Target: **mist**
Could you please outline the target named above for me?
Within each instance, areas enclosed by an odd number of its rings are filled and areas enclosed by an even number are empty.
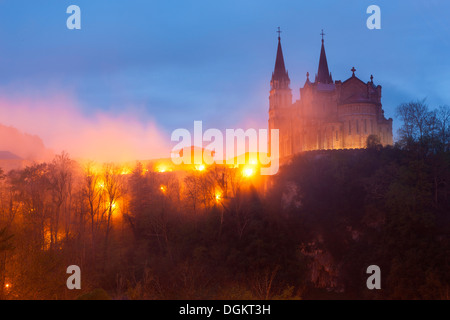
[[[170,157],[170,139],[166,133],[156,125],[155,121],[145,122],[125,110],[120,113],[102,111],[90,116],[85,115],[75,99],[67,95],[54,95],[54,96],[38,99],[10,98],[0,98],[0,124],[9,128],[0,130],[0,150],[10,151],[25,159],[38,160],[45,159],[51,153],[50,148],[55,154],[66,150],[72,158],[83,160],[91,160],[101,162],[119,162]]]

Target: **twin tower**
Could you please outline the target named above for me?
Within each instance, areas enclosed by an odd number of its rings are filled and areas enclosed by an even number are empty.
[[[293,102],[289,76],[285,66],[280,35],[278,39],[278,45],[275,66],[270,83],[271,87],[269,101],[269,129],[279,129],[280,160],[285,160],[302,151],[341,149],[353,149],[366,148],[367,138],[371,135],[378,136],[382,145],[392,145],[393,141],[392,128],[392,119],[385,118],[381,102],[381,86],[374,84],[372,75],[366,84],[355,75],[356,70],[353,66],[351,77],[344,81],[333,81],[332,76],[329,71],[322,32],[322,42],[318,70],[312,83],[309,78],[309,73],[306,74],[306,82],[300,90],[300,99]]]

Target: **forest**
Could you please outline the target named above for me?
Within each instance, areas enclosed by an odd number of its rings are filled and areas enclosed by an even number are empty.
[[[6,172],[0,169],[0,299],[111,299],[124,300],[147,299],[246,299],[450,299],[450,109],[447,105],[430,111],[425,101],[413,101],[397,106],[397,118],[403,123],[395,146],[380,146],[378,136],[368,136],[366,150],[324,150],[301,153],[281,168],[274,177],[251,177],[243,173],[241,168],[213,165],[184,172],[160,172],[150,165],[139,162],[127,170],[117,164],[79,163],[63,152],[47,163],[35,163],[23,169]],[[77,264],[81,270],[82,290],[68,290],[66,267]],[[377,264],[381,270],[382,290],[368,290],[366,268]]]

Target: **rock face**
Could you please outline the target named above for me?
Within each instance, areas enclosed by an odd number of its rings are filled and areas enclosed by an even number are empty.
[[[52,152],[45,147],[41,139],[37,136],[25,134],[14,128],[5,126],[0,124],[0,153],[0,160],[17,160],[40,161],[46,161],[52,158]]]
[[[308,258],[309,281],[317,288],[325,289],[329,291],[340,292],[344,292],[344,287],[339,278],[339,267],[334,260],[331,254],[327,251],[322,249],[320,243],[313,242],[301,246],[301,253]]]

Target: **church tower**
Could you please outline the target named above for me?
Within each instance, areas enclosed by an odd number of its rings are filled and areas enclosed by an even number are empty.
[[[290,88],[290,79],[287,70],[286,71],[284,60],[281,43],[280,30],[278,30],[279,35],[278,38],[278,45],[275,66],[270,83],[271,88],[269,100],[270,110],[286,107],[292,105],[292,92]]]
[[[290,113],[292,109],[292,92],[290,86],[290,79],[286,69],[281,45],[280,28],[278,28],[278,45],[276,57],[275,66],[270,83],[269,110],[269,136],[272,129],[279,129],[280,143],[280,157],[284,157],[292,153],[291,138],[291,120]]]
[[[315,80],[316,83],[331,84],[333,83],[332,77],[330,72],[329,72],[327,60],[325,50],[324,44],[324,40],[323,35],[324,37],[323,29],[321,34],[322,38],[322,43],[320,56],[319,63],[318,71],[316,75]]]

